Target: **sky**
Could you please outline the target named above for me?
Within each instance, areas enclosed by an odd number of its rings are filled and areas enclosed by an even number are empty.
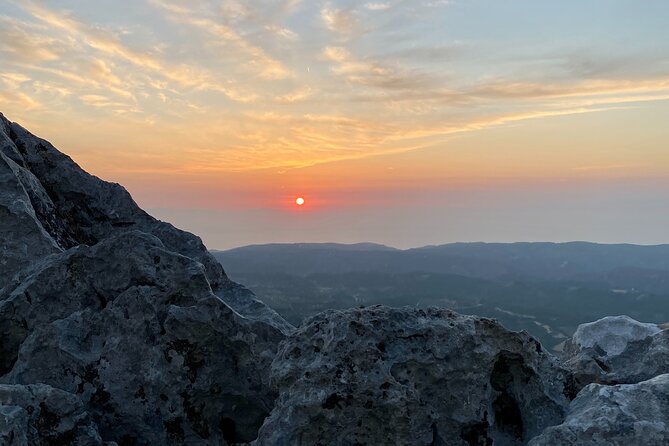
[[[126,0],[69,1],[0,0],[0,112],[49,141],[94,175],[123,184],[143,209],[199,236],[214,250],[268,242],[375,242],[403,248],[460,241],[559,241],[584,240],[607,243],[669,244],[669,3],[664,0],[412,0],[365,1],[277,0]],[[297,196],[306,198],[303,206],[294,205]]]

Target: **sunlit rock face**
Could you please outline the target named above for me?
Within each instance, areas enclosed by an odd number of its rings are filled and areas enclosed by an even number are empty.
[[[592,383],[612,384],[627,383],[637,383],[665,373],[669,373],[669,329],[663,329],[655,324],[642,323],[626,316],[605,317],[597,321],[579,326],[572,339],[566,342],[563,352],[569,368],[574,372],[576,381],[579,387]]]
[[[39,383],[47,384],[80,402],[102,439],[124,445],[187,444],[223,444],[252,441],[277,396],[269,385],[269,367],[279,342],[294,329],[243,287],[232,282],[197,237],[159,221],[142,211],[121,186],[103,181],[82,171],[71,159],[17,125],[0,117],[0,226],[3,245],[0,254],[0,382],[19,387]],[[25,429],[26,444],[35,444],[31,418],[1,402],[7,432]]]
[[[582,390],[571,404],[568,415],[564,423],[548,429],[541,435],[530,442],[530,446],[593,446],[626,445],[661,446],[669,444],[669,374],[664,374],[649,380],[634,384],[608,386],[596,384],[590,384]]]
[[[569,373],[560,367],[552,356],[545,353],[538,342],[526,334],[510,332],[492,320],[460,315],[447,310],[392,309],[379,306],[370,308],[325,312],[311,319],[283,344],[272,366],[272,378],[281,395],[274,410],[260,432],[257,445],[305,445],[328,444],[335,438],[338,445],[374,444],[395,445],[520,445],[562,419],[572,392]]]

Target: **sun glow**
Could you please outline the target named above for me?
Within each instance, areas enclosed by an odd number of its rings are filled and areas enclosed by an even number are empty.
[[[296,205],[301,206],[305,204],[305,199],[302,197],[297,197],[295,201]]]

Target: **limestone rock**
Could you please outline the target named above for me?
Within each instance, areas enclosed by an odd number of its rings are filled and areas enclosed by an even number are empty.
[[[269,385],[269,367],[280,341],[294,329],[248,290],[228,279],[219,263],[208,252],[198,237],[159,221],[142,211],[121,186],[103,181],[81,170],[69,157],[0,115],[0,236],[3,243],[0,258],[0,382],[9,385],[49,384],[75,399],[98,426],[101,438],[123,445],[222,444],[252,441],[277,396]],[[4,405],[0,434],[24,439],[30,444],[50,444],[41,432],[34,434],[22,406]]]
[[[579,326],[572,339],[566,342],[563,351],[568,367],[573,371],[579,388],[591,383],[615,384],[624,383],[637,383],[665,373],[669,373],[669,330],[663,329],[655,324],[642,323],[626,316],[605,317],[597,321]]]
[[[221,265],[206,249],[199,237],[176,228],[170,224],[157,220],[139,208],[126,190],[118,184],[106,182],[82,170],[71,158],[57,150],[49,142],[35,136],[19,125],[10,122],[0,113],[0,147],[3,157],[0,163],[0,181],[10,182],[10,188],[0,184],[0,216],[7,212],[18,214],[13,220],[22,219],[5,230],[4,216],[0,228],[12,243],[35,247],[20,265],[2,269],[8,273],[0,273],[0,290],[9,278],[31,261],[48,253],[70,248],[82,244],[92,245],[110,236],[129,230],[138,230],[158,237],[168,249],[203,263],[212,291],[240,313],[278,327],[286,334],[294,328],[276,313],[257,300],[253,294],[231,281],[225,274]],[[15,265],[17,256],[24,255],[22,250],[11,245],[0,254],[0,264]],[[14,192],[6,198],[5,189],[21,189],[16,184],[19,179],[26,193],[18,199]],[[17,211],[8,208],[9,204],[18,202],[25,208]],[[12,175],[2,163],[13,166],[16,172]],[[23,232],[9,231],[15,227],[25,228]],[[32,240],[40,236],[40,242]]]
[[[566,420],[563,424],[549,428],[540,436],[530,441],[529,446],[626,446],[630,445],[661,446],[669,444],[669,374],[664,374],[649,380],[634,384],[608,386],[596,384],[590,384],[582,390],[571,404]]]
[[[0,330],[4,335],[2,357],[6,373],[1,381],[22,384],[42,382],[78,395],[99,424],[103,438],[125,444],[181,444],[185,442],[208,444],[253,440],[259,426],[272,407],[275,394],[270,390],[267,371],[282,333],[278,328],[244,318],[226,305],[211,291],[203,265],[169,250],[156,238],[137,230],[113,236],[91,247],[79,246],[46,261],[0,303]]]
[[[95,425],[79,399],[73,395],[46,385],[37,384],[25,386],[17,385],[0,385],[0,444],[7,446],[58,445],[86,446],[103,445],[102,441]],[[111,442],[106,445],[111,446]]]
[[[272,378],[280,393],[277,405],[261,429],[256,445],[418,445],[522,445],[549,426],[560,423],[572,393],[569,375],[542,348],[538,342],[525,333],[509,332],[493,320],[459,315],[447,310],[392,309],[380,306],[368,308],[325,312],[310,319],[291,337],[284,341],[272,365]]]
[[[60,247],[46,230],[37,218],[29,192],[35,195],[45,193],[32,174],[0,152],[0,289],[21,270],[33,262],[50,254],[57,253],[63,251]],[[41,197],[45,200],[43,206],[48,206],[48,197]]]
[[[609,316],[594,322],[583,324],[578,327],[570,342],[575,346],[582,349],[589,348],[600,348],[607,356],[613,356],[621,354],[627,347],[630,342],[641,340],[658,333],[661,329],[656,324],[642,323],[635,320],[627,316]]]

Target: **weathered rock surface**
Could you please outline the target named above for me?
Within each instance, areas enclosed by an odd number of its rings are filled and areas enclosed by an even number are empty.
[[[44,262],[0,303],[0,331],[5,334],[2,361],[15,360],[1,381],[22,384],[42,382],[78,395],[95,416],[104,437],[125,444],[174,444],[201,439],[218,444],[224,441],[252,440],[258,428],[271,409],[275,395],[269,390],[267,372],[281,333],[278,329],[244,318],[225,305],[211,292],[203,266],[191,259],[167,250],[159,239],[137,230],[113,236],[91,247],[79,246]]]
[[[281,395],[274,410],[260,431],[257,445],[491,445],[522,445],[547,427],[560,422],[572,392],[568,373],[527,334],[510,332],[492,320],[461,315],[445,310],[393,309],[377,306],[363,309],[325,312],[311,319],[283,344],[272,366],[272,377]]]
[[[229,280],[221,267],[197,237],[159,221],[142,211],[121,186],[103,181],[84,172],[70,158],[0,115],[0,277],[0,382],[10,385],[48,384],[78,402],[105,441],[115,441],[120,445],[189,444],[226,444],[253,440],[277,396],[269,385],[269,367],[279,342],[294,329],[243,287]],[[40,430],[36,435],[23,407],[0,402],[5,424],[0,433],[26,439],[29,444],[49,443]],[[62,423],[73,423],[79,412],[63,412]]]
[[[571,404],[567,418],[563,424],[549,428],[540,436],[529,442],[530,446],[626,446],[630,445],[661,446],[669,444],[669,374],[664,374],[647,381],[634,384],[607,386],[592,383],[582,390]]]
[[[567,365],[574,373],[577,384],[581,387],[591,383],[613,384],[626,383],[637,383],[665,373],[669,373],[669,329],[663,329],[655,324],[642,323],[626,316],[605,317],[597,321],[579,326],[572,339],[566,342],[563,353],[567,361]]]
[[[48,206],[50,202],[44,191],[31,173],[20,166],[0,152],[0,288],[19,271],[28,266],[33,261],[62,250],[40,223],[33,208],[29,192],[42,195],[44,206]]]
[[[62,445],[85,446],[104,445],[94,423],[81,402],[75,395],[44,385],[37,384],[28,386],[12,385],[0,385],[0,444],[15,446],[50,445]],[[106,445],[111,446],[111,442]]]
[[[243,315],[278,327],[286,334],[293,328],[244,288],[229,280],[219,262],[207,251],[199,237],[180,230],[168,223],[158,221],[138,207],[127,191],[120,185],[104,181],[82,170],[71,158],[54,148],[49,142],[35,136],[17,124],[10,122],[0,113],[0,152],[0,214],[17,215],[11,219],[18,222],[5,229],[5,217],[0,225],[1,233],[9,241],[26,247],[20,249],[10,246],[0,252],[0,265],[15,265],[18,257],[24,256],[22,265],[3,268],[0,277],[0,287],[25,265],[47,253],[56,252],[82,244],[92,245],[112,235],[130,230],[138,230],[158,237],[167,249],[191,258],[203,264],[211,287],[215,294]],[[15,227],[25,228],[20,234],[10,229]],[[12,204],[20,209],[14,211]]]

